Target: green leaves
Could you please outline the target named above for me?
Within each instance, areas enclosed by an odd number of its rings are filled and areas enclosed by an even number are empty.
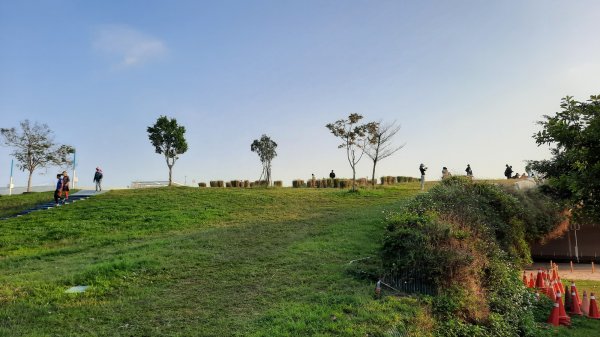
[[[170,158],[177,159],[179,154],[187,152],[188,146],[184,136],[185,132],[185,127],[178,125],[176,119],[170,119],[165,116],[160,116],[154,125],[147,128],[147,131],[149,135],[149,139],[155,148],[156,153],[165,155],[165,157]]]
[[[59,166],[72,164],[67,155],[74,153],[74,148],[68,145],[62,145],[54,143],[53,133],[46,124],[32,123],[27,119],[21,122],[20,121],[21,133],[14,128],[1,128],[0,133],[3,139],[4,144],[15,149],[11,154],[17,161],[17,167],[24,171],[28,171],[30,175],[38,168],[54,165]],[[30,180],[27,187],[29,192]]]
[[[577,205],[579,215],[597,218],[600,214],[600,95],[592,95],[588,101],[582,102],[575,101],[571,95],[562,99],[560,106],[562,110],[551,116],[545,115],[543,120],[537,123],[543,128],[532,136],[539,146],[545,144],[551,147],[552,159],[540,161],[531,161],[529,166],[547,180],[553,194],[570,201],[573,206]]]
[[[185,132],[185,127],[178,125],[176,119],[170,119],[165,116],[160,116],[154,125],[147,128],[149,139],[154,147],[156,153],[164,155],[167,165],[169,168],[169,185],[172,185],[172,168],[179,157],[179,155],[184,153],[188,150],[188,146],[184,136]]]

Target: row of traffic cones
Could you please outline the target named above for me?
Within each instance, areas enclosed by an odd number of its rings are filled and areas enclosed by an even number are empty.
[[[600,319],[600,315],[594,293],[590,293],[589,301],[586,292],[584,291],[582,300],[579,299],[579,295],[576,286],[574,282],[571,283],[570,289],[564,286],[559,276],[557,264],[551,264],[551,270],[545,270],[539,269],[536,278],[531,272],[529,279],[524,271],[523,276],[523,282],[526,287],[532,288],[536,288],[555,302],[555,303],[547,322],[554,326],[563,325],[570,325],[570,318],[567,313],[565,307],[566,306],[571,315],[583,315],[595,319]],[[563,304],[562,295],[562,289],[565,289],[565,304]]]

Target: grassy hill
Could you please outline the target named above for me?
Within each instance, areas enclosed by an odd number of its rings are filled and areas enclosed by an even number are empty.
[[[363,190],[359,195],[332,189],[215,189],[173,188],[113,191],[73,205],[0,222],[0,336],[289,336],[310,335],[377,336],[426,326],[427,320],[415,300],[392,298],[373,300],[373,283],[355,278],[346,271],[348,261],[375,255],[384,231],[382,211],[399,206],[418,192],[418,183],[373,190]],[[65,289],[75,285],[91,285],[87,293],[65,294]]]

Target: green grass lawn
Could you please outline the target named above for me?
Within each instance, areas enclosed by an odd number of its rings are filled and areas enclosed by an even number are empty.
[[[172,188],[112,191],[79,203],[0,222],[0,336],[371,336],[400,335],[406,331],[416,331],[428,325],[427,317],[415,299],[388,297],[384,300],[373,300],[374,283],[352,277],[347,271],[348,261],[375,255],[384,230],[383,210],[397,208],[418,192],[418,183],[364,191],[358,194],[332,189],[218,189]],[[87,293],[65,294],[67,288],[75,285],[91,285]],[[7,199],[1,197],[2,210],[16,206],[3,206]]]

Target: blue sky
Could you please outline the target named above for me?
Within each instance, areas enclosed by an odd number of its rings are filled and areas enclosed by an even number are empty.
[[[439,178],[442,165],[459,174],[469,162],[478,177],[501,177],[506,162],[522,173],[525,160],[548,158],[548,148],[538,148],[531,137],[543,115],[558,111],[561,97],[570,94],[581,100],[600,92],[600,46],[597,41],[600,30],[600,2],[594,1],[319,1],[0,1],[0,127],[14,127],[25,118],[50,125],[58,142],[76,146],[80,184],[90,185],[96,165],[105,171],[105,185],[126,187],[132,180],[166,180],[169,174],[163,157],[155,153],[145,131],[161,114],[176,118],[187,130],[189,149],[174,166],[174,179],[181,182],[259,178],[261,169],[257,154],[250,152],[250,143],[265,133],[278,143],[278,154],[273,163],[273,177],[289,185],[292,179],[325,176],[333,168],[340,177],[352,175],[344,154],[324,125],[356,111],[369,120],[397,121],[403,126],[396,141],[407,146],[378,165],[378,175],[417,175],[421,161],[430,167],[429,179]],[[8,148],[0,146],[0,185],[8,183],[11,156]],[[35,173],[34,185],[51,184],[56,167]],[[366,158],[358,164],[358,176],[370,175],[372,165]],[[15,173],[16,185],[26,185],[26,174]]]

